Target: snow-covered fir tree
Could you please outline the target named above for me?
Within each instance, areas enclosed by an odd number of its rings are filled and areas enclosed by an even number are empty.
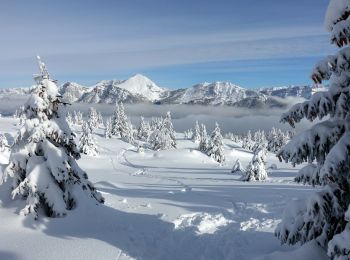
[[[192,129],[189,129],[185,131],[184,134],[184,138],[188,140],[191,140],[193,136],[193,134],[194,134]]]
[[[0,133],[0,152],[4,152],[9,150],[9,147],[8,142],[6,136]]]
[[[245,170],[241,163],[239,159],[237,159],[231,171],[231,173],[236,174],[245,175]]]
[[[251,150],[249,151],[253,150],[254,144],[255,144],[253,140],[252,139],[251,131],[250,130],[246,133],[248,134],[243,138],[242,144],[242,148],[246,149],[247,150]]]
[[[152,117],[150,124],[150,126],[151,132],[155,131],[155,130],[160,128],[162,126],[163,122],[163,118],[161,117]]]
[[[151,133],[150,126],[146,121],[145,123],[144,117],[141,116],[140,123],[140,124],[137,130],[137,137],[138,139],[143,141],[147,141]]]
[[[2,185],[12,185],[12,198],[18,197],[24,199],[26,206],[20,211],[25,215],[31,214],[36,218],[41,214],[51,217],[56,217],[65,215],[67,211],[76,207],[78,201],[87,198],[93,198],[97,203],[101,203],[105,200],[88,179],[87,175],[78,165],[76,160],[80,158],[80,154],[78,149],[74,140],[74,134],[70,129],[65,119],[66,112],[60,98],[57,85],[51,78],[44,63],[38,58],[38,62],[40,70],[40,74],[35,76],[36,83],[36,87],[26,104],[24,109],[26,118],[25,124],[20,130],[11,150],[10,162],[5,170]]]
[[[254,154],[251,161],[248,165],[242,178],[243,181],[259,181],[266,180],[268,176],[265,166],[266,164],[266,154],[267,152],[265,147],[261,146],[255,150]]]
[[[87,120],[89,127],[91,128],[92,134],[99,125],[98,120],[98,114],[95,108],[91,107],[89,109],[88,118],[88,122]]]
[[[113,134],[112,136],[112,119],[110,118],[108,118],[106,122],[105,134],[105,138],[108,139],[112,138]]]
[[[119,105],[117,102],[116,105],[112,119],[111,131],[113,136],[119,137],[120,135],[119,120],[120,122],[119,117]]]
[[[175,133],[173,127],[171,119],[171,115],[169,111],[166,117],[161,124],[157,126],[158,122],[154,127],[157,127],[152,133],[149,139],[150,144],[153,150],[163,150],[172,148],[176,148],[177,145],[175,137]]]
[[[177,145],[174,128],[172,122],[171,113],[172,112],[168,111],[165,118],[163,123],[163,127],[167,133],[170,139],[170,144],[172,148],[176,148],[177,146]]]
[[[79,140],[79,148],[80,152],[85,154],[87,155],[94,156],[98,155],[98,151],[96,143],[92,133],[92,130],[89,122],[84,122],[82,128],[82,134]]]
[[[82,125],[84,121],[83,119],[83,115],[81,111],[75,111],[73,112],[74,124],[78,125]]]
[[[217,122],[216,125],[216,126],[211,135],[208,144],[207,152],[208,156],[212,157],[214,160],[220,163],[222,163],[225,161],[225,157],[223,147],[223,137],[222,137],[220,128]]]
[[[349,207],[350,201],[350,110],[349,102],[350,98],[350,69],[349,65],[350,57],[350,48],[346,47],[339,50],[335,55],[329,56],[317,63],[312,73],[312,78],[315,83],[320,83],[324,80],[328,80],[328,91],[315,93],[310,100],[294,106],[282,116],[282,122],[288,122],[292,127],[304,118],[310,121],[317,119],[324,119],[308,130],[297,135],[286,145],[278,153],[279,158],[294,164],[310,163],[299,172],[296,181],[322,185],[322,189],[316,192],[306,200],[295,202],[293,206],[286,208],[282,221],[278,226],[275,232],[276,236],[284,243],[292,244],[299,243],[303,244],[314,239],[326,251],[331,259],[350,259],[350,211]],[[350,2],[346,0],[330,0],[325,23],[331,36],[331,42],[340,47],[350,44],[350,27],[349,18]]]
[[[251,150],[254,152],[262,147],[264,147],[266,149],[268,144],[265,133],[264,131],[260,131],[260,130],[254,133],[255,138],[254,138],[255,140],[254,144]]]
[[[272,152],[278,152],[289,140],[289,132],[283,132],[281,129],[277,129],[273,127],[269,133],[268,132],[267,140],[268,142],[267,149]]]
[[[196,121],[194,128],[192,139],[193,142],[195,143],[199,143],[201,138],[200,131],[200,127],[198,121]]]
[[[98,127],[104,127],[104,122],[103,117],[100,111],[99,113],[98,111],[97,116],[97,121]]]
[[[73,119],[73,118],[70,112],[67,112],[66,119],[67,122],[70,126],[74,124]]]
[[[206,153],[207,153],[208,149],[208,136],[206,128],[207,127],[203,124],[201,124],[200,129],[200,137],[199,148],[198,148],[201,152]]]
[[[115,136],[119,137],[123,140],[127,142],[132,143],[134,142],[134,132],[133,127],[131,123],[126,116],[124,108],[123,103],[117,103],[116,106],[112,120],[112,135]]]
[[[126,119],[128,120],[123,124],[123,130],[121,132],[121,136],[122,140],[131,144],[134,144],[135,136],[135,131],[132,124],[130,120]]]

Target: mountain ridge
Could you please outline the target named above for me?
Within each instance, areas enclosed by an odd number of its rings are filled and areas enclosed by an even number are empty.
[[[212,105],[217,106],[221,105],[237,107],[257,108],[268,107],[284,107],[286,102],[282,101],[287,98],[300,98],[309,99],[314,92],[325,90],[321,85],[288,86],[254,89],[248,89],[229,82],[219,81],[211,83],[200,83],[188,88],[176,89],[168,89],[160,87],[150,79],[141,74],[137,74],[125,80],[103,80],[98,82],[90,87],[81,85],[75,82],[67,82],[60,86],[60,92],[63,98],[66,102],[73,103],[77,102],[82,103],[93,103],[114,104],[117,102],[134,103],[173,104]],[[9,96],[13,94],[20,95],[27,95],[31,92],[32,87],[28,88],[16,88],[0,89],[0,96]]]

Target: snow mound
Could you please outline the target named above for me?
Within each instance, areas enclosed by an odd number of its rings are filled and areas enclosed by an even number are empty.
[[[244,231],[253,230],[265,231],[271,229],[276,226],[279,221],[280,220],[270,219],[263,219],[261,222],[259,219],[253,218],[251,218],[246,221],[241,222],[240,225],[240,230]]]
[[[174,221],[173,222],[175,226],[175,229],[183,229],[188,228],[190,227],[195,228],[196,232],[198,235],[209,234],[213,234],[219,229],[233,222],[233,221],[225,218],[222,214],[218,214],[214,215],[208,213],[196,212],[198,213],[186,214],[182,215],[179,217]]]

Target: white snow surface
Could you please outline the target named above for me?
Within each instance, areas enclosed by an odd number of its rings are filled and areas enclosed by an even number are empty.
[[[67,216],[60,218],[51,218],[41,217],[36,221],[31,218],[20,215],[19,211],[24,205],[22,200],[11,200],[9,189],[0,185],[0,259],[167,259],[299,259],[327,259],[317,246],[307,244],[307,249],[280,245],[279,241],[273,234],[275,227],[280,221],[286,204],[293,199],[304,199],[314,192],[314,188],[293,183],[297,170],[277,160],[274,154],[268,154],[267,159],[268,165],[276,164],[277,169],[271,169],[268,180],[261,182],[243,182],[239,180],[240,176],[230,174],[232,166],[238,158],[245,168],[254,155],[231,141],[224,139],[224,150],[226,162],[222,165],[197,150],[198,145],[189,140],[184,140],[183,135],[177,134],[178,149],[165,150],[158,152],[146,149],[141,153],[137,153],[137,148],[118,139],[104,139],[103,129],[98,129],[95,135],[100,153],[97,157],[84,156],[77,162],[88,174],[90,179],[106,199],[105,206],[87,202],[78,204],[76,209],[67,212]],[[14,136],[18,128],[16,119],[0,118],[0,131],[10,139]],[[2,155],[1,165],[6,163],[6,155]],[[81,133],[80,127],[76,127],[77,136]],[[3,166],[0,165],[0,179]]]

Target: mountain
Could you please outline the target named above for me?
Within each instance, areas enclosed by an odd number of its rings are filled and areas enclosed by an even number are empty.
[[[22,87],[20,88],[0,88],[0,94],[1,96],[10,95],[28,95],[32,92],[33,88],[34,87]]]
[[[83,86],[73,82],[67,82],[60,87],[60,90],[59,90],[63,98],[66,102],[71,103],[78,101],[83,95],[89,92],[91,92],[91,88]]]
[[[80,102],[89,103],[102,103],[113,104],[117,102],[131,103],[150,102],[154,102],[160,99],[162,95],[166,92],[166,90],[157,86],[152,80],[142,75],[138,74],[128,79],[123,81],[118,80],[102,81],[99,82],[95,85],[90,88],[91,90],[84,93],[76,101]]]
[[[126,90],[135,95],[139,95],[142,96],[150,101],[154,101],[159,100],[166,90],[157,86],[155,83],[148,78],[140,74],[137,74],[126,80],[121,82],[118,85],[119,88]]]
[[[109,80],[111,81],[102,81],[93,86],[90,91],[83,94],[78,100],[78,102],[89,103],[97,103],[114,104],[117,102],[130,103],[151,102],[146,97],[141,94],[136,93],[132,93],[132,92],[126,89],[127,84],[124,84],[123,87],[119,87],[127,81]],[[138,87],[134,87],[133,92],[134,90]]]
[[[266,95],[272,96],[276,96],[281,98],[292,97],[299,97],[307,99],[311,98],[312,94],[318,91],[324,91],[325,89],[323,86],[319,85],[294,86],[292,85],[293,86],[276,87],[259,89],[259,92]]]
[[[189,88],[170,90],[157,86],[153,81],[143,75],[137,74],[126,80],[103,80],[94,85],[89,87],[83,86],[73,82],[67,82],[60,87],[60,93],[65,101],[70,102],[115,104],[116,102],[133,103],[175,104],[188,104],[211,105],[217,106],[222,105],[247,108],[282,107],[287,106],[286,98],[291,97],[295,97],[309,99],[314,92],[326,90],[321,86],[291,86],[268,88],[264,88],[256,90],[243,88],[229,82],[223,82],[205,83],[197,84]],[[31,93],[32,88],[17,88],[13,89],[0,89],[0,100],[9,99],[13,97],[26,97]]]
[[[187,104],[214,105],[232,105],[241,100],[247,98],[252,97],[256,97],[260,95],[259,93],[255,91],[242,88],[229,82],[216,82],[212,83],[204,83],[195,85],[190,88],[171,91],[168,92],[165,97],[158,101],[158,103],[164,103]]]

